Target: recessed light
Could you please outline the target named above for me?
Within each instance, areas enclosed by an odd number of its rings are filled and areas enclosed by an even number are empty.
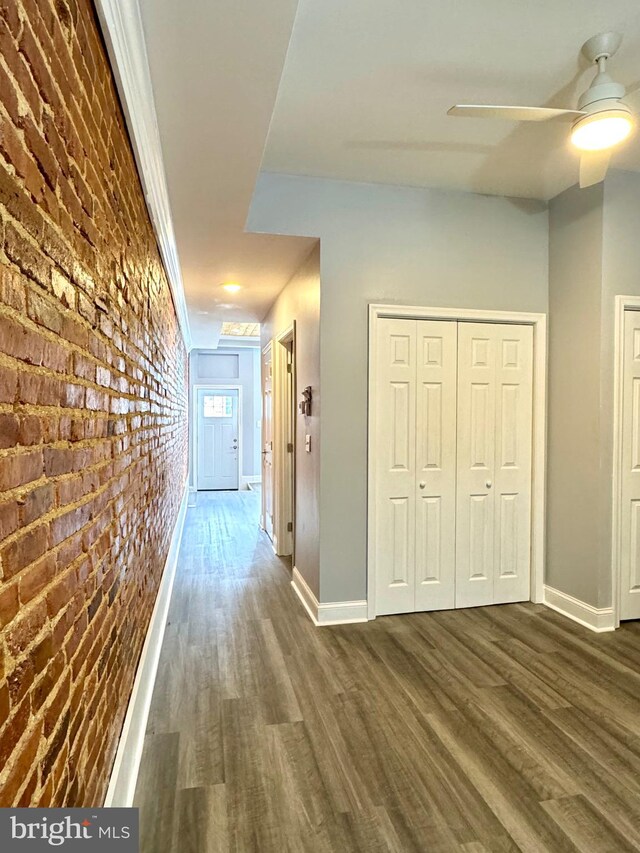
[[[241,289],[241,285],[237,283],[231,282],[221,284],[222,288],[231,293],[236,293]]]

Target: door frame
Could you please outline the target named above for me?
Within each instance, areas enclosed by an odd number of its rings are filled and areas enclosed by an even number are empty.
[[[273,466],[273,435],[274,431],[273,420],[274,415],[273,408],[273,349],[272,342],[270,339],[266,345],[261,348],[260,359],[261,381],[262,417],[260,473],[261,475],[261,506],[260,525],[262,530],[266,533],[268,538],[270,538],[266,527],[266,485],[264,455],[264,451],[266,427],[265,384],[265,374],[264,370],[265,356],[269,353],[271,357],[271,376],[272,384],[271,391],[272,399],[271,416],[272,420],[271,424],[272,440],[272,471],[271,475],[272,497],[272,509],[273,507],[273,483],[274,479]],[[275,517],[272,533],[275,537]],[[272,544],[274,540],[270,540]]]
[[[611,597],[614,629],[620,627],[621,593],[621,563],[622,515],[621,511],[622,483],[623,423],[624,330],[625,311],[640,311],[640,296],[616,295],[615,301],[614,344],[614,387],[613,410],[613,445],[612,500],[611,575]]]
[[[198,492],[198,412],[197,403],[199,390],[211,390],[215,391],[224,390],[234,390],[238,392],[238,491],[242,491],[242,467],[243,451],[242,428],[243,424],[242,415],[242,385],[238,384],[222,383],[220,384],[214,383],[193,384],[192,389],[193,394],[192,403],[193,431],[193,445],[192,449],[194,490]]]
[[[278,555],[295,557],[295,476],[296,430],[295,408],[296,394],[296,356],[295,321],[274,338],[272,352],[273,383],[272,387],[273,403],[273,465],[274,547]],[[292,374],[289,382],[287,371],[287,351],[290,344],[292,355]],[[288,437],[293,445],[293,452],[287,451]],[[287,525],[291,520],[293,531],[287,531]],[[290,420],[291,426],[291,436],[288,435],[287,427]],[[291,519],[287,516],[290,508]]]
[[[377,374],[378,320],[384,318],[423,320],[441,320],[523,325],[533,326],[532,495],[531,568],[530,601],[541,604],[544,599],[544,574],[546,539],[546,449],[547,349],[547,314],[476,309],[440,308],[375,303],[369,305],[368,398],[368,444],[367,448],[368,466],[367,497],[367,606],[369,619],[375,619],[375,586],[376,568],[375,559],[376,521],[375,490],[376,482],[376,455],[374,451],[376,434],[376,411],[378,380]]]

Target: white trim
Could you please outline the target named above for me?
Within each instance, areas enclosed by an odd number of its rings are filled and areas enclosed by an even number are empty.
[[[266,377],[265,370],[266,359],[268,355],[271,368],[271,424],[272,482],[271,497],[273,510],[273,434],[274,430],[273,419],[273,350],[272,343],[270,339],[261,350],[260,365],[261,396],[262,406],[261,451],[260,465],[261,482],[265,483],[265,456],[266,414],[265,395]],[[272,527],[271,537],[267,531],[266,520],[267,491],[263,486],[262,493],[260,523],[261,528],[267,535],[273,546],[275,537],[275,523]]]
[[[547,364],[547,318],[545,314],[532,313],[380,304],[369,304],[369,331],[368,448],[367,517],[368,521],[367,548],[367,594],[369,619],[375,619],[375,533],[376,517],[374,496],[375,491],[376,459],[373,451],[376,434],[376,396],[378,385],[376,372],[377,322],[381,317],[503,323],[533,326],[534,364],[533,391],[532,521],[530,601],[541,604],[544,596],[544,570],[546,539],[545,505],[546,501],[546,430]]]
[[[96,0],[96,7],[123,109],[150,217],[166,272],[186,348],[190,350],[193,346],[168,193],[142,20],[138,0]]]
[[[545,584],[543,604],[568,618],[597,633],[613,631],[615,629],[613,608],[596,608],[589,604]]]
[[[238,392],[238,488],[240,491],[242,484],[243,444],[243,386],[239,384],[221,383],[202,383],[192,385],[192,407],[193,441],[191,458],[193,466],[193,478],[194,490],[198,492],[198,460],[197,456],[198,446],[198,418],[197,399],[199,390],[234,390]]]
[[[104,807],[131,807],[133,802],[147,722],[169,608],[187,509],[188,488],[186,484],[178,513],[157,595],[137,668],[133,687],[120,737],[104,803]]]
[[[274,534],[273,541],[276,546],[276,554],[283,556],[293,555],[294,546],[294,533],[286,528],[288,523],[294,524],[294,500],[295,422],[293,418],[293,408],[295,404],[295,388],[289,384],[287,372],[287,360],[288,344],[292,344],[292,383],[295,379],[295,321],[274,338],[272,350],[273,454],[273,484]],[[289,437],[294,447],[292,454],[286,451]],[[292,388],[292,396],[287,392]],[[292,434],[288,435],[290,425]]]
[[[366,600],[336,602],[328,603],[319,603],[315,595],[295,565],[293,568],[291,585],[304,607],[312,621],[318,627],[342,624],[359,623],[368,621]]]
[[[623,402],[624,338],[625,310],[640,310],[640,296],[618,295],[615,298],[614,357],[613,441],[612,484],[612,532],[611,563],[612,603],[615,628],[619,627],[620,623],[621,523],[622,456]]]

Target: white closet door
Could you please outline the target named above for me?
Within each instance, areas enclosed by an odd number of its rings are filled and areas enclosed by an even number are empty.
[[[530,585],[530,561],[533,332],[530,326],[460,323],[458,327],[458,397],[456,579],[456,608],[528,600]]]
[[[379,615],[414,611],[415,598],[415,475],[416,421],[416,320],[380,319],[378,325],[377,379],[378,383],[376,420],[377,424],[376,447],[376,610]]]
[[[457,323],[444,321],[417,321],[416,471],[415,611],[449,609],[455,606],[456,419]]]
[[[625,310],[624,345],[622,450],[621,561],[620,610],[620,620],[640,619],[640,312]]]

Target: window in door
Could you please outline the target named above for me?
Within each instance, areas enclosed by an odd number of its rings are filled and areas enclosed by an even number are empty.
[[[206,418],[227,418],[232,417],[233,412],[232,405],[232,397],[224,395],[203,395],[203,416]]]

